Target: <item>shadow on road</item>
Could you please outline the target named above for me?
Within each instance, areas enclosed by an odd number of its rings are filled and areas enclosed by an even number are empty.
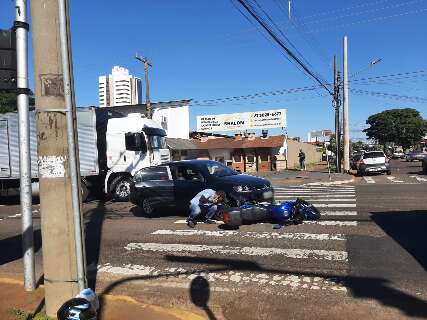
[[[11,237],[0,240],[0,265],[1,265],[17,260],[21,259],[23,257],[22,240],[22,235],[16,235]],[[41,229],[36,229],[38,230],[34,230],[34,253],[38,252],[42,246]]]
[[[371,218],[383,231],[400,245],[404,249],[417,260],[422,267],[427,271],[427,248],[426,244],[427,240],[427,205],[425,211],[418,210],[410,211],[382,212],[372,213]]]
[[[205,277],[201,276],[198,276],[192,280],[190,286],[190,296],[192,303],[205,311],[207,316],[209,320],[215,320],[217,319],[214,314],[209,308],[208,303],[210,296],[210,288],[209,283]]]
[[[210,310],[206,308],[208,298],[209,284],[205,278],[201,279],[201,273],[206,274],[230,271],[241,272],[260,272],[270,274],[280,274],[288,276],[294,275],[299,276],[321,277],[325,278],[329,281],[345,286],[353,297],[374,299],[385,305],[397,308],[407,315],[417,317],[427,317],[427,302],[416,297],[412,296],[392,287],[387,279],[375,277],[341,276],[340,275],[320,272],[301,271],[289,269],[283,269],[267,268],[255,262],[241,259],[217,258],[190,256],[165,255],[165,260],[171,262],[179,262],[186,271],[170,272],[166,272],[153,275],[147,275],[126,277],[111,283],[104,289],[100,295],[101,303],[104,295],[123,285],[129,284],[133,282],[147,281],[159,279],[168,279],[183,276],[197,275],[197,282],[191,284],[190,291],[190,297],[195,305],[199,306],[204,309],[210,319],[215,319]],[[209,265],[204,268],[196,267],[192,268],[192,266]],[[199,291],[200,297],[194,294],[199,287]]]
[[[96,206],[84,215],[85,223],[85,244],[86,254],[87,272],[88,286],[94,290],[96,289],[96,285],[97,267],[99,262],[101,250],[101,244],[103,228],[105,217],[107,211],[105,206],[105,202],[99,201]]]

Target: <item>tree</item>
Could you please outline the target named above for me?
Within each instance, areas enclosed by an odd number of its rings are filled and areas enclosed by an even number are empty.
[[[427,121],[423,119],[417,110],[409,108],[403,109],[393,109],[384,111],[370,116],[366,122],[370,127],[363,130],[370,139],[375,139],[380,144],[384,145],[388,143],[393,143],[407,149],[420,141],[425,135],[427,131]]]
[[[0,92],[0,114],[3,113],[12,112],[17,110],[17,102],[16,93],[2,92]],[[34,106],[35,105],[35,101],[32,93],[31,93],[29,102],[30,106]]]

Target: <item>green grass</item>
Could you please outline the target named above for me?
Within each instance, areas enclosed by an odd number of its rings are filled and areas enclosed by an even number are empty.
[[[38,313],[37,315],[33,315],[22,310],[18,309],[12,309],[10,312],[11,316],[14,317],[15,320],[55,320],[51,318],[50,318],[45,315],[45,313]]]

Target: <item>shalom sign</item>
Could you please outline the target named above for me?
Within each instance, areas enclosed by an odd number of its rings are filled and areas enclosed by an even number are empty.
[[[275,128],[283,128],[287,126],[286,117],[287,113],[287,109],[279,109],[275,110],[261,111],[227,114],[197,116],[197,131],[202,132],[233,131],[262,129]]]

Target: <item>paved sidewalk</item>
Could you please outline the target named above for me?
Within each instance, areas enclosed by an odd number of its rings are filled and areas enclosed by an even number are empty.
[[[128,296],[107,294],[100,297],[101,309],[101,315],[100,320],[114,320],[133,319],[156,320],[201,320],[206,318],[201,314],[197,314],[183,309],[175,308],[166,308],[159,306],[150,304],[146,304]],[[13,277],[0,275],[0,319],[5,320],[20,320],[24,317],[17,317],[18,310],[23,311],[29,314],[36,314],[43,312],[44,304],[44,291],[42,286],[38,288],[35,292],[25,292],[23,286],[23,282],[17,278]]]
[[[355,180],[353,175],[338,173],[333,173],[329,174],[328,172],[320,171],[311,171],[289,170],[284,170],[286,171],[260,172],[256,173],[255,175],[266,178],[276,185],[302,184],[321,185],[329,185],[351,183]]]

